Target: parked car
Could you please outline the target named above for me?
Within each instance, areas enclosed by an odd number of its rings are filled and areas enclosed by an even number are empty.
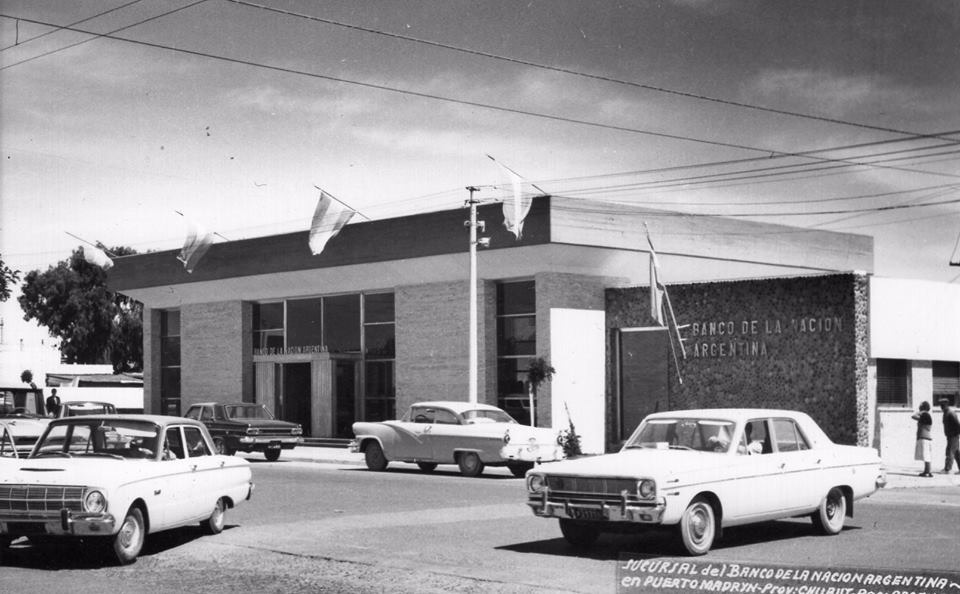
[[[414,403],[402,419],[382,422],[358,422],[353,424],[354,439],[350,446],[351,451],[364,453],[367,467],[371,470],[384,470],[390,461],[415,462],[424,472],[431,472],[440,464],[457,464],[462,474],[474,477],[482,473],[485,466],[507,466],[515,476],[521,477],[538,462],[559,460],[564,457],[557,430],[520,425],[508,414],[501,409],[490,405],[450,401]]]
[[[6,422],[0,420],[0,462],[4,459],[16,459],[20,457],[21,453],[18,449],[15,443],[15,439]]]
[[[13,540],[23,536],[40,541],[74,537],[103,540],[105,551],[122,564],[132,563],[140,553],[147,534],[198,523],[206,533],[215,534],[223,530],[226,510],[250,498],[254,487],[248,461],[215,454],[209,433],[200,422],[178,417],[143,415],[86,415],[53,420],[29,456],[0,473],[0,547],[6,547]]]
[[[755,409],[714,409],[656,413],[646,417],[617,454],[572,459],[540,467],[527,473],[528,505],[537,517],[557,518],[566,541],[581,548],[591,545],[603,531],[629,528],[672,527],[677,530],[687,552],[693,556],[707,553],[724,527],[797,516],[808,515],[819,532],[832,535],[842,531],[845,517],[853,514],[854,501],[871,495],[887,481],[876,449],[834,444],[808,415],[795,411]]]
[[[30,451],[50,422],[49,418],[33,414],[22,408],[18,409],[0,404],[0,421],[20,456],[26,456]]]
[[[501,400],[501,408],[522,425],[531,425],[531,417],[530,396],[523,394],[509,394]],[[538,404],[534,401],[537,417],[540,418],[539,409]]]
[[[112,403],[91,401],[65,401],[61,403],[57,412],[57,418],[62,418],[74,416],[107,414],[118,414],[116,407]]]
[[[241,403],[224,404],[208,402],[191,405],[185,416],[200,421],[205,424],[214,440],[216,451],[225,455],[233,455],[236,451],[251,452],[262,452],[268,461],[278,460],[282,450],[292,449],[303,442],[301,425],[294,423],[275,419],[263,404]]]

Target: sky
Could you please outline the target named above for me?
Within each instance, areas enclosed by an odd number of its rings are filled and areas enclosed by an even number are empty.
[[[960,267],[948,265],[960,236],[960,4],[954,2],[665,0],[658,2],[491,1],[100,0],[0,0],[0,258],[15,271],[46,270],[86,241],[147,251],[180,248],[187,232],[186,215],[227,241],[307,229],[321,188],[373,220],[464,206],[468,186],[480,186],[480,200],[498,200],[501,177],[489,154],[550,194],[874,236],[876,275],[959,283]]]

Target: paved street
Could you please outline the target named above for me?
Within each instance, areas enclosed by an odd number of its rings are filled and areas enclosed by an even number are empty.
[[[280,592],[303,591],[346,592],[383,591],[410,592],[450,591],[471,592],[613,592],[620,555],[684,561],[671,534],[654,533],[638,536],[605,536],[588,554],[572,550],[562,539],[556,522],[534,518],[524,504],[524,482],[497,468],[474,480],[460,476],[454,467],[441,467],[433,474],[420,473],[413,465],[396,464],[386,473],[373,473],[356,464],[335,464],[289,460],[271,463],[252,457],[257,488],[254,499],[229,513],[226,532],[209,538],[190,528],[152,536],[140,560],[128,567],[104,566],[95,555],[81,547],[38,550],[23,542],[6,553],[0,575],[0,591],[93,592]],[[940,487],[885,490],[859,504],[844,533],[833,538],[814,535],[809,519],[782,521],[729,530],[705,560],[746,564],[772,563],[814,568],[845,567],[878,570],[957,570],[956,522],[943,520],[960,516],[960,488],[946,484]]]

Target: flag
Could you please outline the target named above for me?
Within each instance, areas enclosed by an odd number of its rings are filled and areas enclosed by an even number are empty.
[[[312,221],[309,239],[309,245],[313,256],[321,253],[329,240],[336,236],[339,232],[349,221],[356,212],[349,209],[322,190],[321,195],[315,210]]]
[[[651,240],[647,235],[648,243],[650,247],[649,272],[650,272],[650,295],[651,317],[661,326],[666,326],[663,312],[663,301],[665,292],[665,288],[660,279],[660,266]]]
[[[105,270],[109,269],[113,266],[113,262],[105,252],[99,248],[94,246],[83,246],[84,259],[89,263]]]
[[[523,180],[518,174],[496,161],[493,157],[486,155],[498,166],[503,182],[503,205],[504,225],[508,231],[513,233],[517,239],[521,239],[524,220],[529,212],[532,202],[532,197],[523,197]]]
[[[200,259],[203,257],[210,247],[213,241],[213,234],[207,231],[200,225],[188,218],[188,233],[183,247],[177,259],[183,263],[185,268],[188,273],[192,273]]]

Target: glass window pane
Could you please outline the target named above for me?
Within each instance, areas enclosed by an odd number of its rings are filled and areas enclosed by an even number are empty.
[[[382,294],[368,294],[364,296],[364,305],[365,307],[364,316],[365,323],[393,322],[395,317],[394,293],[384,293]]]
[[[527,391],[525,385],[527,367],[525,359],[502,358],[497,361],[498,381],[498,396],[502,403],[502,399],[511,395],[526,395]]]
[[[391,360],[380,362],[366,362],[365,367],[365,421],[379,421],[396,419],[395,403],[394,364]]]
[[[322,301],[319,297],[314,299],[291,300],[287,302],[287,346],[316,346],[323,345],[321,327]]]
[[[253,327],[255,330],[283,328],[283,315],[284,305],[281,301],[276,303],[255,303],[253,309]]]
[[[180,310],[168,310],[161,312],[161,337],[180,336]]]
[[[371,325],[365,326],[365,340],[366,356],[370,358],[391,358],[395,357],[395,326],[392,324],[382,324],[378,325]]]
[[[535,286],[534,281],[521,281],[523,282],[503,283],[498,285],[497,298],[498,298],[497,309],[498,315],[528,314],[534,314],[536,310],[535,303]]]
[[[536,318],[533,316],[498,318],[498,356],[524,355],[533,356],[536,351]]]
[[[360,295],[345,295],[324,298],[324,315],[323,324],[325,343],[330,352],[360,352]]]
[[[161,359],[160,363],[162,367],[175,366],[180,366],[181,362],[181,357],[180,338],[176,336],[172,337],[165,337],[161,338]]]
[[[893,359],[877,359],[877,404],[885,404],[906,405],[908,401],[909,383],[908,375],[910,370],[907,360]]]
[[[170,368],[161,368],[161,398],[178,399],[181,397],[181,371],[179,367],[174,367]]]

